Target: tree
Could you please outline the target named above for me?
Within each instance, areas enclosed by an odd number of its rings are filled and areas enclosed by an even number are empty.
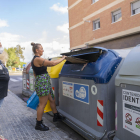
[[[20,62],[21,69],[22,67],[23,69],[23,64],[27,64],[24,62]]]
[[[0,55],[0,60],[2,60],[5,64],[7,62],[8,58],[8,53],[4,50],[5,51],[1,54]]]
[[[9,48],[5,51],[7,51],[9,58],[8,56],[7,66],[9,66],[18,67],[20,62],[20,60],[18,56],[16,54],[16,48],[10,47],[12,48]]]
[[[16,55],[20,58],[18,59],[22,59],[24,62],[24,58],[25,59],[23,54],[23,50],[25,50],[25,48],[20,46],[21,45],[17,45],[15,48],[15,51]]]
[[[8,56],[7,66],[10,67],[8,66],[15,67],[19,67],[19,64],[21,68],[22,67],[24,63],[25,65],[26,63],[20,61],[20,59],[23,59],[24,62],[23,50],[26,48],[23,48],[19,45],[15,46],[17,47],[13,47],[6,49],[5,48],[5,52],[9,55]]]

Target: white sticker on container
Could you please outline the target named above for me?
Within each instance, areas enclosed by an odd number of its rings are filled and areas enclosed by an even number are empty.
[[[33,75],[30,75],[30,90],[33,91],[34,91],[34,84]]]
[[[91,93],[94,95],[98,94],[97,93],[97,87],[94,85],[92,85],[91,88]]]
[[[23,89],[27,90],[26,89],[26,79],[23,79]]]
[[[140,92],[136,91],[129,90],[123,89],[122,90],[122,97],[123,113],[123,128],[128,131],[140,137]]]
[[[74,90],[73,92],[74,87],[73,83],[69,82],[64,82],[63,80],[62,85],[63,83],[63,95],[71,98],[74,98]]]
[[[4,69],[3,68],[0,64],[0,70]]]
[[[68,97],[84,103],[89,104],[89,85],[87,85],[79,83],[76,83],[64,81],[62,83],[63,96],[67,96]]]

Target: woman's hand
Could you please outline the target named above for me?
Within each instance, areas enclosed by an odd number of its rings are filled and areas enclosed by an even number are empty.
[[[62,58],[64,59],[68,56],[63,55]]]

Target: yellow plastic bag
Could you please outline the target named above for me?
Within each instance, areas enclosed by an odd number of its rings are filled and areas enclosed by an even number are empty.
[[[47,67],[47,71],[50,76],[50,78],[58,78],[59,77],[59,73],[60,73],[63,66],[66,61],[67,60],[63,60],[63,61],[55,66],[51,67]],[[53,58],[55,59],[51,59],[54,60],[59,59],[61,58]]]
[[[44,109],[44,113],[52,111],[50,104],[50,101],[48,100],[46,105]]]

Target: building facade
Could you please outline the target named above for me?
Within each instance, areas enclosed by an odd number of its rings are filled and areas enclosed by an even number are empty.
[[[133,47],[140,43],[140,0],[68,0],[69,22],[70,45],[70,49],[83,48],[81,47],[92,46],[98,46],[107,48],[112,49],[117,49]]]

